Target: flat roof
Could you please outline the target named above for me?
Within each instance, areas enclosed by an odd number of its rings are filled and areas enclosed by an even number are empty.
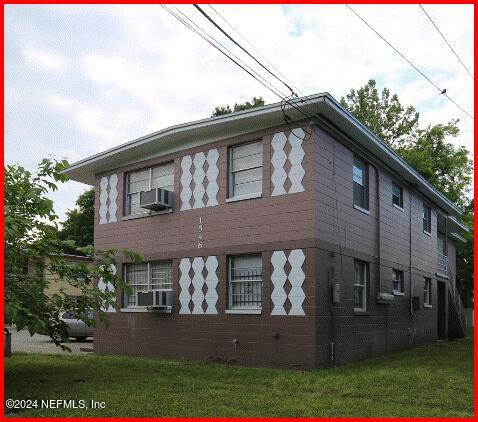
[[[109,171],[122,166],[224,139],[242,134],[284,124],[283,109],[293,121],[323,116],[359,145],[400,175],[405,180],[415,186],[418,191],[448,213],[460,216],[462,213],[458,206],[448,199],[374,134],[362,123],[336,101],[328,92],[291,99],[287,104],[279,102],[247,110],[172,126],[120,145],[71,164],[69,168],[63,171],[70,179],[91,185],[95,183],[95,174]]]

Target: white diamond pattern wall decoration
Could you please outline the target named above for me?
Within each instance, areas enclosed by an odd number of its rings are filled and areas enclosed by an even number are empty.
[[[192,295],[193,307],[192,314],[203,314],[204,312],[202,305],[204,300],[203,286],[205,282],[203,274],[204,265],[204,261],[202,257],[195,257],[192,262],[192,266],[194,273],[192,281],[192,284],[194,288],[194,291]]]
[[[287,280],[287,276],[285,272],[284,267],[287,261],[284,251],[274,251],[271,257],[271,262],[273,269],[271,276],[271,280],[273,287],[271,294],[271,299],[273,303],[273,308],[270,315],[286,315],[284,304],[287,298],[287,295],[284,288],[285,283]]]
[[[181,204],[180,211],[191,209],[190,202],[192,195],[191,187],[190,186],[192,179],[191,169],[192,165],[192,159],[190,155],[188,155],[181,158],[181,176],[180,180],[181,188],[180,198],[181,200]]]
[[[116,216],[117,208],[117,201],[118,193],[117,189],[118,175],[114,174],[110,176],[109,184],[110,188],[109,193],[109,222],[116,222],[117,220]]]
[[[273,303],[273,308],[270,315],[278,315],[301,316],[305,315],[303,307],[303,303],[305,299],[305,294],[303,290],[303,284],[305,280],[305,274],[302,268],[305,261],[305,256],[301,248],[290,251],[287,258],[285,251],[274,251],[271,257],[271,262],[273,269],[271,280],[273,287],[271,294],[271,299]],[[291,306],[287,313],[284,305],[288,298]],[[291,287],[287,294],[284,287],[288,279]],[[290,265],[290,269],[287,275],[285,266],[288,261]]]
[[[97,286],[99,290],[104,292],[106,291],[110,292],[114,292],[115,290],[113,284],[109,282],[107,283],[104,282],[103,278],[100,278]],[[114,306],[109,305],[105,310],[104,306],[102,309],[106,312],[112,313],[117,311],[116,310]],[[111,264],[111,271],[114,275],[116,274],[117,270],[115,265]]]
[[[218,205],[217,197],[219,190],[217,180],[219,173],[218,165],[219,151],[215,148],[210,150],[206,153],[200,152],[191,157],[190,155],[183,157],[181,161],[181,193],[180,191],[181,205],[180,210],[182,211]],[[205,202],[205,195],[207,198]]]
[[[302,128],[298,128],[293,130],[289,137],[289,142],[291,146],[291,150],[289,154],[288,158],[291,164],[288,176],[291,183],[289,193],[301,192],[304,191],[302,181],[305,175],[305,171],[302,165],[302,162],[305,155],[304,151],[302,147],[302,139],[304,138],[305,134]]]
[[[305,294],[302,287],[305,277],[302,267],[305,260],[305,255],[301,249],[295,249],[290,252],[288,258],[291,268],[288,277],[291,287],[288,297],[291,304],[291,308],[289,311],[289,315],[305,315],[302,305],[305,299]]]
[[[99,224],[105,224],[115,222],[117,221],[116,213],[118,208],[117,203],[118,194],[117,187],[118,178],[117,174],[114,174],[109,177],[105,176],[100,179],[99,188]]]
[[[218,300],[217,286],[219,281],[217,275],[218,261],[216,256],[209,256],[206,260],[207,275],[205,281],[207,287],[207,291],[205,295],[205,299],[207,304],[206,314],[218,314],[216,304]]]
[[[208,168],[206,173],[206,177],[208,181],[208,185],[206,189],[208,200],[206,206],[213,206],[218,205],[217,195],[219,191],[217,180],[218,174],[219,176],[219,171],[217,163],[219,158],[218,150],[216,148],[209,150],[206,159],[208,164]]]
[[[179,295],[179,299],[180,305],[179,314],[190,314],[189,303],[191,299],[191,296],[189,292],[189,288],[191,284],[191,279],[189,273],[191,266],[191,262],[189,258],[182,258],[179,265],[180,274],[179,283],[180,290]]]
[[[99,203],[100,201],[99,210],[99,224],[106,224],[107,222],[107,216],[108,208],[107,206],[108,194],[107,190],[108,186],[108,178],[106,177],[102,177],[99,184],[100,189],[99,196]]]
[[[287,136],[283,133],[285,132],[275,133],[272,139],[271,144],[273,150],[271,162],[273,168],[271,177],[271,181],[273,185],[271,196],[276,196],[286,194],[284,186],[287,178],[287,174],[284,168],[287,158],[287,156],[284,150],[287,140]]]
[[[305,171],[302,164],[305,154],[302,145],[304,136],[304,132],[302,128],[298,128],[292,130],[288,137],[283,132],[275,133],[271,141],[272,151],[272,157],[271,161],[272,167],[271,182],[273,186],[271,196],[277,196],[289,193],[303,192],[304,188],[302,182],[305,175]],[[286,165],[287,159],[290,163],[290,169],[286,171]],[[287,155],[286,151],[286,146],[288,143],[291,149]],[[286,188],[288,178],[290,182],[290,187]]]
[[[216,255],[206,257],[182,258],[179,265],[180,275],[179,284],[180,290],[179,295],[180,307],[179,314],[218,314],[216,306],[218,299],[217,287],[219,282],[217,274],[218,262]],[[192,284],[193,290],[192,296],[190,293],[190,288]],[[193,308],[191,313],[190,304],[192,299]],[[191,267],[193,271],[193,278],[190,277]],[[207,291],[203,290],[206,285]],[[206,305],[206,309],[204,312],[204,305]]]

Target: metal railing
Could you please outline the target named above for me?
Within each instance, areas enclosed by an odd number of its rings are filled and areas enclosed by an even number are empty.
[[[438,268],[439,272],[443,274],[448,275],[448,257],[445,255],[441,253],[437,253],[437,260]]]

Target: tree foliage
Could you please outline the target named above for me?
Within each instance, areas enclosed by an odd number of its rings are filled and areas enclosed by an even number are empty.
[[[215,117],[236,112],[254,108],[264,106],[265,103],[263,97],[253,97],[252,102],[247,101],[243,103],[235,103],[232,110],[229,105],[223,106],[215,107],[214,111],[211,117]]]
[[[70,310],[77,314],[87,325],[94,325],[96,320],[88,318],[86,311],[90,309],[98,310],[100,321],[107,322],[104,310],[109,306],[115,306],[116,300],[113,292],[99,290],[95,284],[101,278],[115,288],[122,288],[128,291],[128,287],[111,269],[120,251],[114,249],[94,250],[91,246],[79,249],[81,253],[92,256],[95,260],[93,265],[66,263],[62,257],[65,242],[74,247],[73,241],[59,241],[57,234],[57,216],[54,211],[53,203],[47,196],[48,192],[56,190],[59,183],[66,181],[66,177],[60,172],[68,166],[68,162],[45,159],[39,164],[37,172],[31,173],[21,166],[9,165],[5,167],[5,182],[4,215],[5,234],[4,238],[5,258],[4,276],[5,284],[5,323],[16,325],[17,330],[27,328],[31,335],[38,333],[46,333],[51,337],[55,344],[65,349],[68,338],[67,326],[60,318],[61,311]],[[52,295],[45,294],[49,283],[44,275],[49,273],[57,274],[67,283],[79,289],[81,293],[77,300],[69,296],[62,290]],[[129,251],[121,251],[126,260],[137,261],[141,259],[139,255]],[[28,263],[35,263],[34,270],[27,270]]]
[[[74,242],[75,247],[85,247],[93,245],[94,217],[95,190],[92,188],[79,195],[76,202],[76,208],[67,211],[66,214],[67,218],[61,225],[58,235],[60,240]],[[66,244],[65,252],[72,253],[72,248]]]

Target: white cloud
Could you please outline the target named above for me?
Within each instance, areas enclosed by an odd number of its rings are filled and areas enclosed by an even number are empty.
[[[67,66],[67,60],[61,55],[57,54],[44,50],[38,50],[30,47],[26,47],[23,51],[23,54],[27,62],[32,65],[39,67],[45,70],[53,71],[62,70]]]

